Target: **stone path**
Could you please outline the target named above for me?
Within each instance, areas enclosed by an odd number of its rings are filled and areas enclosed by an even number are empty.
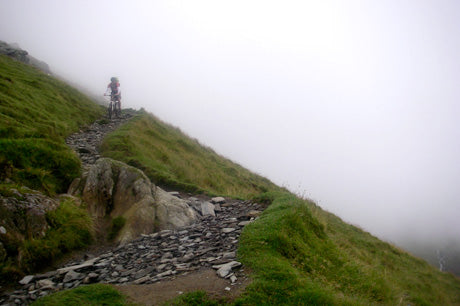
[[[19,283],[23,286],[8,295],[0,296],[0,305],[21,305],[28,304],[40,297],[60,290],[77,287],[82,284],[97,283],[104,283],[124,285],[149,284],[173,279],[181,275],[187,275],[203,269],[214,268],[218,276],[228,281],[227,291],[247,279],[241,264],[235,260],[239,237],[244,226],[255,220],[264,208],[260,205],[252,202],[220,198],[211,199],[204,196],[193,196],[176,192],[170,192],[176,196],[185,199],[190,206],[197,211],[199,221],[190,226],[175,230],[167,230],[147,235],[143,235],[136,240],[97,256],[88,254],[80,260],[72,262],[56,270],[42,274],[25,276]],[[129,118],[123,118],[104,124],[95,123],[80,133],[70,136],[67,142],[79,155],[84,165],[90,165],[99,158],[98,146],[106,133],[114,130]]]
[[[79,156],[84,167],[95,163],[101,156],[98,149],[105,135],[117,129],[121,125],[131,118],[131,115],[126,114],[119,118],[109,120],[105,119],[99,120],[95,122],[88,127],[81,130],[77,133],[70,135],[66,140],[67,145],[73,149]]]

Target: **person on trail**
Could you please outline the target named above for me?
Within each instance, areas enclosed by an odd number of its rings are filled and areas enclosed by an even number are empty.
[[[121,110],[121,93],[120,84],[117,77],[112,77],[111,80],[112,81],[108,84],[107,89],[105,95],[108,95],[109,91],[113,101],[118,101],[120,110]]]

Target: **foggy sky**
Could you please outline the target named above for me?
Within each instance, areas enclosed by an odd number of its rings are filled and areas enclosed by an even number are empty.
[[[123,106],[146,109],[229,158],[281,185],[312,198],[322,207],[378,236],[397,242],[405,236],[417,239],[435,239],[448,236],[460,243],[460,187],[460,132],[459,127],[460,103],[460,2],[415,0],[399,1],[253,1],[50,1],[0,0],[0,40],[17,43],[35,57],[48,63],[53,71],[102,95],[111,76],[118,76],[123,90]]]

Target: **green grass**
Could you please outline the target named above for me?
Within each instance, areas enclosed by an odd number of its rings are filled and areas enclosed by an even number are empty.
[[[66,191],[72,180],[80,174],[80,160],[65,144],[65,137],[76,131],[83,125],[91,123],[103,114],[104,109],[76,90],[64,83],[30,66],[13,60],[5,56],[0,56],[0,194],[5,197],[20,197],[20,193],[26,190],[24,186],[52,195]],[[47,220],[50,227],[44,238],[34,239],[26,233],[10,231],[0,239],[8,255],[0,264],[2,279],[14,279],[26,272],[30,272],[48,265],[63,254],[72,250],[86,246],[91,240],[91,221],[85,209],[65,200],[56,211],[48,213]],[[13,191],[19,189],[19,193]]]
[[[39,299],[30,305],[37,306],[59,306],[63,305],[70,306],[79,306],[86,305],[90,306],[107,305],[113,306],[134,305],[134,304],[128,302],[126,297],[120,293],[110,285],[102,284],[93,284],[95,285],[82,286],[77,288],[56,293]]]
[[[120,231],[124,226],[126,222],[126,218],[123,217],[123,216],[119,216],[112,219],[110,230],[108,236],[108,238],[111,242],[117,236]]]
[[[4,235],[0,238],[8,253],[8,259],[0,264],[0,275],[4,278],[18,279],[25,273],[31,273],[39,269],[49,266],[54,260],[71,251],[88,246],[92,240],[92,220],[85,208],[77,205],[72,201],[64,200],[56,210],[47,213],[46,218],[49,228],[43,238],[25,237],[21,238],[17,236]]]
[[[0,56],[0,180],[9,179],[27,186],[51,194],[65,191],[70,182],[79,174],[80,164],[78,159],[65,144],[65,137],[76,130],[82,125],[90,123],[103,114],[103,108],[76,90],[62,82],[30,66],[13,60],[5,56]]]
[[[270,195],[274,202],[263,214],[258,221],[247,226],[242,234],[238,253],[241,260],[254,271],[254,281],[239,302],[243,304],[292,305],[302,304],[321,305],[446,305],[460,305],[460,281],[450,274],[439,272],[425,262],[410,255],[386,243],[324,211],[312,203],[298,198],[291,194]]]
[[[252,173],[235,163],[217,154],[211,149],[202,145],[198,141],[187,136],[177,128],[171,126],[161,121],[150,114],[143,113],[104,139],[102,150],[104,155],[127,163],[143,170],[154,183],[167,188],[177,189],[190,192],[204,192],[214,195],[226,195],[240,198],[270,190],[279,190],[281,189],[265,178]]]

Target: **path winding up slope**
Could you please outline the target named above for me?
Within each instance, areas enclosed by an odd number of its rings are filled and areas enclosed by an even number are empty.
[[[195,210],[198,216],[197,222],[189,226],[175,230],[164,230],[160,232],[143,235],[134,241],[101,254],[97,252],[89,254],[58,269],[43,274],[26,276],[21,282],[23,288],[8,297],[8,302],[18,304],[28,303],[42,296],[59,290],[73,288],[83,284],[98,283],[116,284],[118,289],[131,297],[134,301],[150,305],[154,305],[188,291],[197,290],[204,290],[213,295],[231,297],[236,295],[246,286],[249,281],[240,262],[235,261],[239,237],[244,226],[253,221],[263,209],[261,205],[247,201],[219,198],[211,198],[201,195],[197,196],[176,192],[169,193],[183,199]],[[77,152],[82,162],[85,171],[101,157],[98,148],[106,134],[114,130],[129,119],[129,116],[108,122],[103,119],[67,138],[67,144]]]

